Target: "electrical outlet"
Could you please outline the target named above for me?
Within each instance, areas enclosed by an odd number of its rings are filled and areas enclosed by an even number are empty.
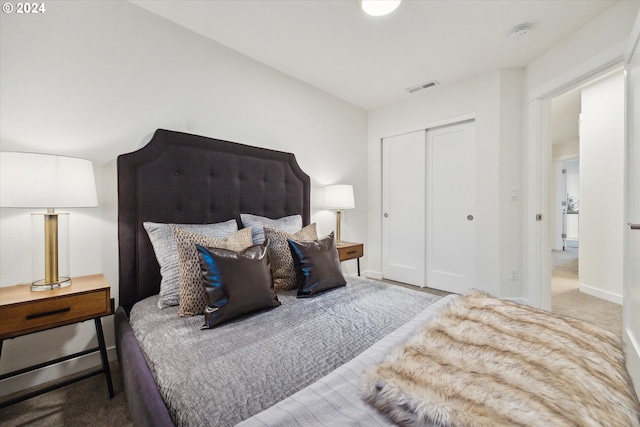
[[[512,269],[511,268],[510,275],[510,280],[513,281],[517,281],[518,279],[518,269],[514,269],[516,268]]]

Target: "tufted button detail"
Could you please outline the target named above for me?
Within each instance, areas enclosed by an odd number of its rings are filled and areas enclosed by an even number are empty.
[[[175,176],[180,176],[180,172],[178,171],[176,171],[175,174]]]

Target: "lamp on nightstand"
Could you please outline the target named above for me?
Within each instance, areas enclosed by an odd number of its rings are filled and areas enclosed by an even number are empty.
[[[327,209],[336,210],[336,242],[338,243],[342,242],[341,237],[341,210],[348,209],[354,209],[355,207],[353,188],[353,185],[329,185],[324,188],[324,208]]]
[[[38,291],[64,287],[71,284],[68,269],[68,234],[61,240],[59,234],[59,225],[68,217],[68,213],[55,212],[56,208],[92,207],[98,206],[93,165],[89,160],[46,154],[11,152],[1,152],[0,157],[0,207],[23,208],[47,208],[46,212],[32,214],[32,224],[35,229],[44,227],[44,279],[40,279],[42,272],[40,263],[36,264],[40,254],[34,254],[34,275],[38,280],[32,281],[31,290]],[[34,248],[41,248],[34,236]],[[44,222],[35,219],[43,215]],[[63,258],[63,262],[59,264],[59,258]],[[62,267],[62,273],[58,267]]]

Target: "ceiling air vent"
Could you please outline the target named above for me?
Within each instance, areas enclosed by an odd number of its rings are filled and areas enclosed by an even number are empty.
[[[434,80],[423,84],[405,89],[406,91],[410,93],[414,93],[427,88],[438,85],[438,82]]]

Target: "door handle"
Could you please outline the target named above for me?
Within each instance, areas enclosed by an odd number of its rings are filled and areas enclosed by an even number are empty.
[[[629,226],[631,230],[640,230],[640,224],[628,223]]]
[[[386,218],[390,215],[388,213],[384,213],[384,217]]]
[[[467,218],[468,221],[473,221],[474,217],[473,215],[468,215]]]

